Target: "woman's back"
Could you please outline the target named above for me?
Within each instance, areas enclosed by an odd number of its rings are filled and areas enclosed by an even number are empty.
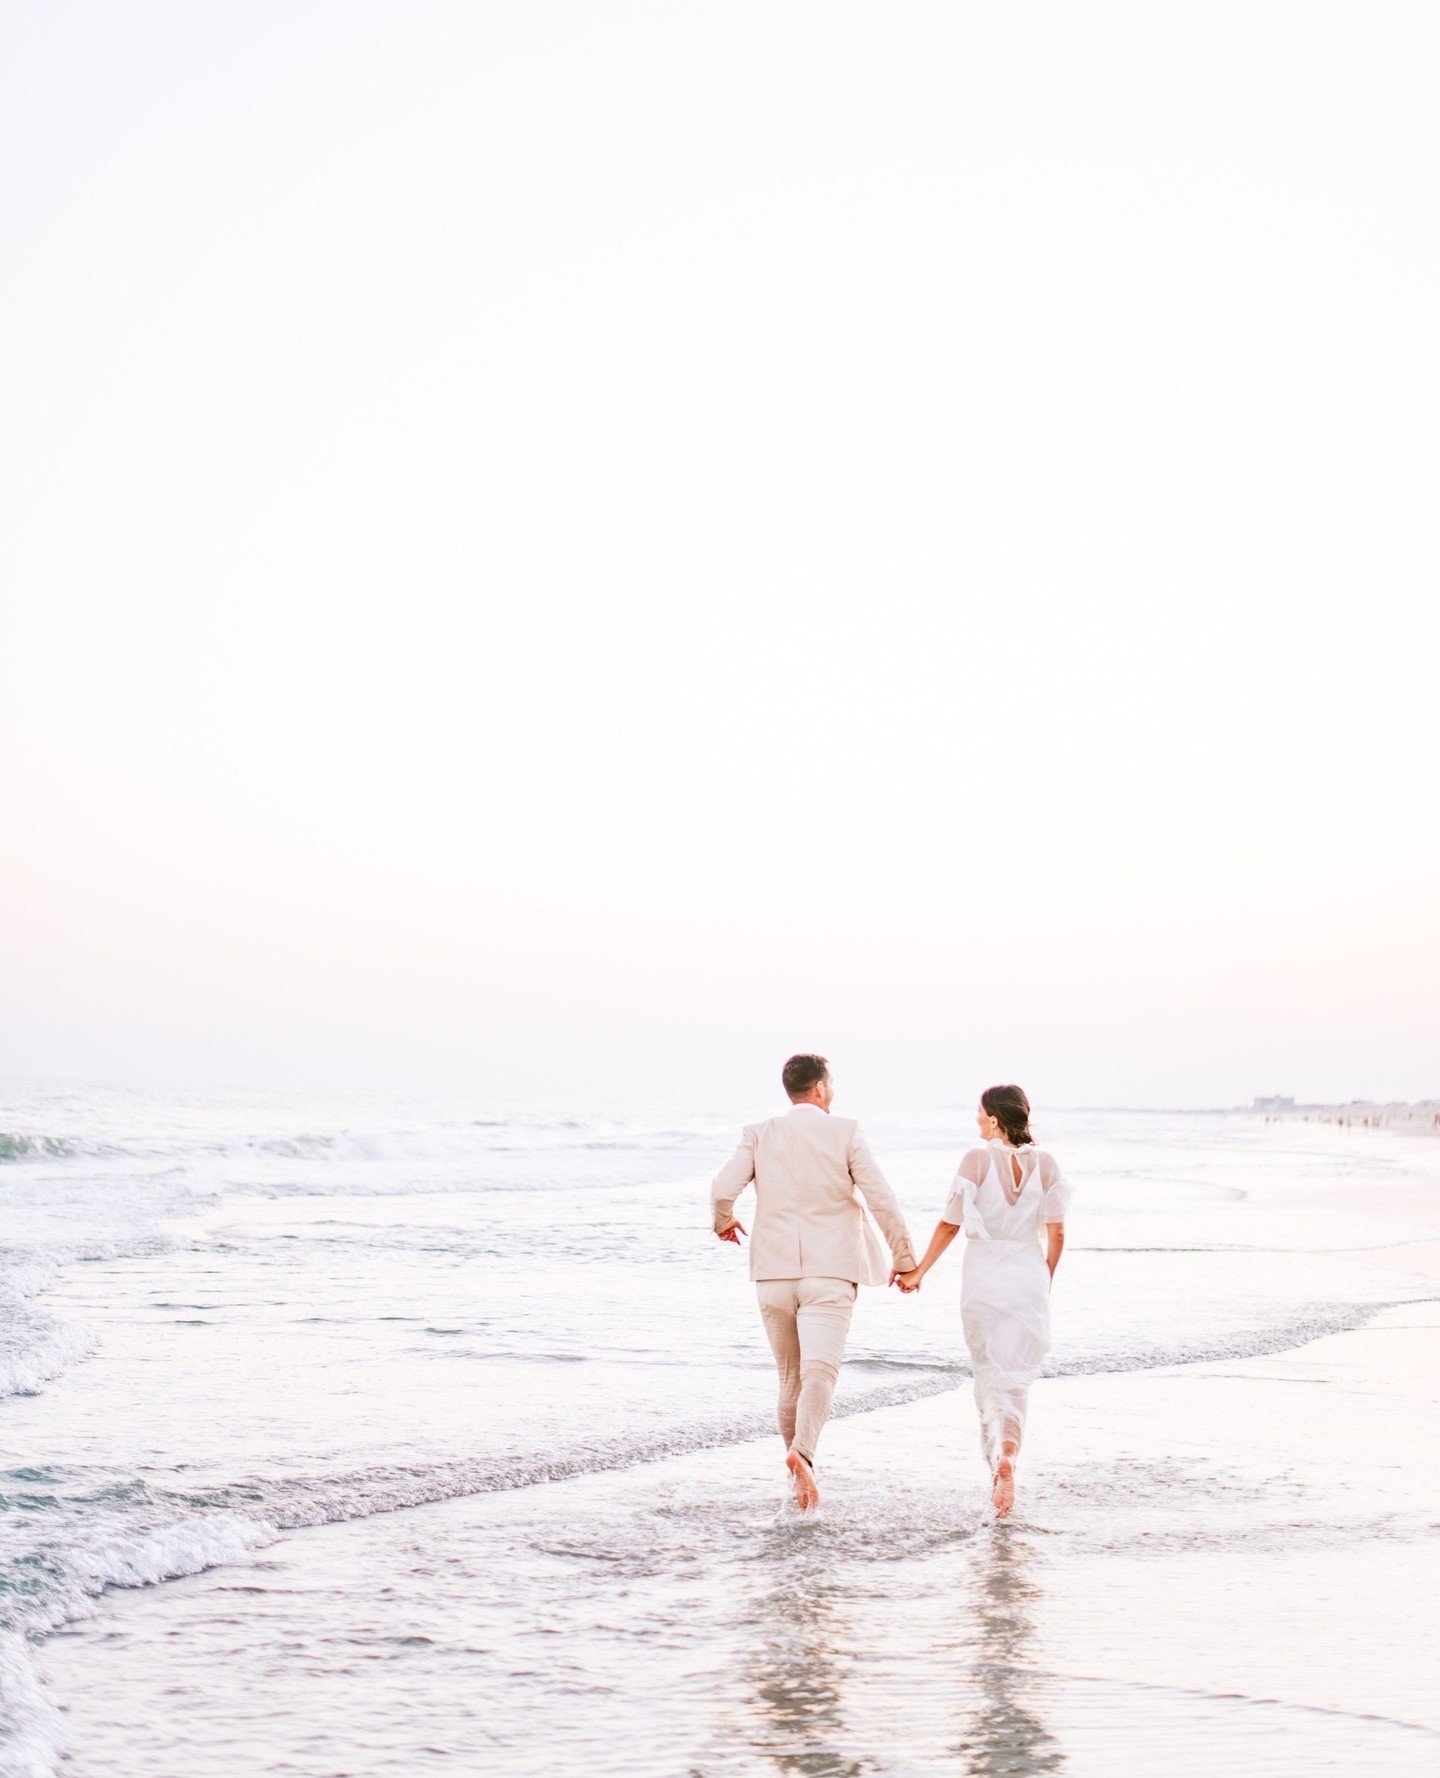
[[[1030,1129],[1030,1102],[1022,1088],[1012,1084],[988,1088],[981,1094],[975,1122],[983,1141],[964,1155],[926,1252],[918,1266],[896,1278],[903,1290],[914,1290],[963,1229],[965,1237],[960,1309],[980,1420],[982,1449],[992,1474],[992,1499],[998,1516],[1009,1514],[1015,1499],[1014,1471],[1024,1432],[1030,1386],[1050,1348],[1050,1288],[1064,1245],[1069,1188],[1053,1156],[1035,1146]]]
[[[997,1138],[968,1151],[959,1165],[950,1203],[961,1212],[955,1216],[947,1206],[946,1219],[962,1222],[967,1235],[977,1239],[1010,1240],[1037,1239],[1042,1223],[1063,1221],[1070,1191],[1052,1154],[1029,1143],[1015,1147]]]

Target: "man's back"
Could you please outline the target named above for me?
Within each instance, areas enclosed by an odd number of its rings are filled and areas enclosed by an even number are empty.
[[[856,1119],[832,1116],[816,1105],[801,1102],[784,1114],[744,1128],[741,1144],[711,1186],[716,1232],[734,1224],[734,1200],[749,1183],[756,1188],[756,1208],[750,1246],[750,1275],[755,1280],[820,1276],[873,1284],[883,1284],[888,1271],[863,1209],[867,1204],[884,1232],[898,1266],[913,1255],[903,1216]]]
[[[745,1127],[739,1147],[711,1183],[713,1228],[722,1241],[741,1246],[744,1230],[733,1210],[737,1196],[753,1184],[757,1195],[749,1267],[778,1375],[777,1417],[797,1503],[803,1512],[820,1501],[814,1468],[816,1446],[831,1406],[859,1283],[885,1283],[886,1269],[864,1208],[868,1205],[884,1231],[897,1270],[912,1270],[915,1261],[900,1209],[855,1120],[828,1116],[835,1090],[827,1059],[814,1053],[791,1055],[780,1073],[791,1106],[789,1113]]]

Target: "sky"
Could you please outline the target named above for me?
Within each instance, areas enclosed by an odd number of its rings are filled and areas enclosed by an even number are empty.
[[[766,1101],[791,1050],[826,1052],[853,1101],[964,1103],[991,1080],[1020,1080],[1038,1104],[1218,1106],[1277,1091],[1311,1099],[1440,1095],[1436,697],[1440,455],[1440,23],[1425,5],[533,4],[19,4],[0,22],[0,343],[5,491],[0,539],[0,1076],[154,1084],[474,1091],[492,1097]]]

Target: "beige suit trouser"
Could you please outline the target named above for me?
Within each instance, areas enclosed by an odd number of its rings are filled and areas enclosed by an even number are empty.
[[[757,1294],[762,1318],[779,1371],[778,1423],[787,1447],[813,1462],[816,1446],[831,1406],[857,1293],[857,1285],[846,1279],[819,1277],[757,1281]]]

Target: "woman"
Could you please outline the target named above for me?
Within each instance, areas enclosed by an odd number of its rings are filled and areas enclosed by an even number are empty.
[[[949,1199],[922,1260],[912,1271],[894,1276],[903,1291],[914,1291],[963,1226],[967,1239],[962,1280],[962,1326],[972,1362],[983,1452],[992,1476],[992,1497],[998,1517],[1010,1513],[1015,1499],[1015,1464],[1022,1442],[1030,1384],[1050,1346],[1049,1290],[1064,1244],[1064,1218],[1071,1191],[1052,1156],[1035,1147],[1029,1126],[1030,1102],[1018,1085],[993,1086],[982,1093],[976,1121],[985,1146],[970,1149],[961,1161]],[[1038,1235],[1043,1223],[1047,1247],[1042,1258]]]

